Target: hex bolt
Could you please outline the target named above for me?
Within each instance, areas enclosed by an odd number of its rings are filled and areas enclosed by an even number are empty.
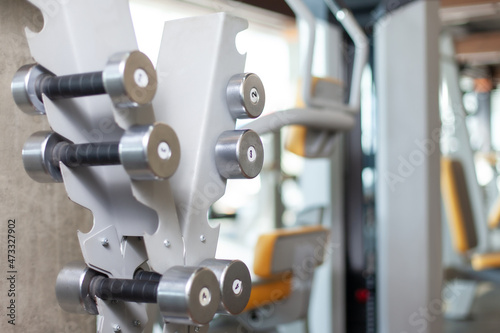
[[[21,110],[29,114],[46,114],[42,94],[52,100],[108,94],[117,108],[128,108],[150,103],[155,95],[157,86],[157,76],[153,65],[146,55],[138,51],[117,53],[109,59],[104,71],[60,76],[55,75],[38,64],[26,65],[20,68],[14,77],[11,86],[12,93],[16,103]]]
[[[252,178],[256,177],[262,169],[264,157],[263,145],[258,134],[251,130],[236,130],[232,131],[226,131],[219,136],[215,149],[216,165],[221,176],[227,179]]]
[[[108,247],[109,245],[109,240],[106,238],[105,238],[101,240],[101,245],[104,247]]]
[[[113,331],[116,332],[121,332],[121,327],[117,324],[113,326]]]
[[[172,128],[165,124],[157,123],[153,125],[130,127],[118,142],[78,144],[73,144],[57,134],[52,132],[38,132],[32,135],[25,144],[22,153],[25,170],[33,179],[39,182],[62,182],[60,163],[72,168],[87,166],[123,165],[131,178],[138,180],[152,180],[169,178],[177,169],[180,157],[180,147],[178,139]],[[166,144],[170,152],[167,158],[162,152]]]
[[[226,92],[227,105],[234,119],[243,118],[257,118],[262,114],[265,104],[265,90],[261,80],[256,74],[250,73],[241,73],[233,76],[229,81]]]

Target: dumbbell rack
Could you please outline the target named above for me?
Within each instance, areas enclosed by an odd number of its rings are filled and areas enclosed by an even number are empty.
[[[213,261],[218,240],[219,228],[210,226],[206,217],[210,206],[224,194],[227,177],[249,178],[259,173],[263,160],[262,144],[251,131],[235,131],[235,114],[242,111],[233,105],[249,103],[259,106],[260,112],[247,112],[252,118],[261,114],[265,98],[261,84],[247,90],[248,76],[242,75],[246,56],[238,53],[235,46],[235,35],[247,27],[246,21],[222,13],[166,23],[157,68],[159,75],[156,96],[152,103],[139,104],[121,103],[120,93],[106,91],[107,95],[54,99],[42,95],[43,108],[53,131],[70,143],[78,146],[91,144],[120,143],[123,137],[138,127],[144,128],[158,122],[169,125],[178,137],[180,148],[178,166],[174,174],[167,179],[147,181],[135,177],[113,158],[113,165],[94,164],[90,167],[72,167],[59,162],[59,171],[70,199],[94,213],[93,228],[87,233],[77,232],[85,264],[80,273],[76,264],[62,271],[58,280],[58,296],[60,303],[82,300],[81,290],[67,290],[73,282],[64,280],[76,272],[91,285],[96,276],[129,284],[140,270],[163,275],[158,288],[164,291],[176,284],[171,282],[185,267],[196,275],[198,266],[209,265],[210,275],[229,263]],[[138,49],[127,0],[74,0],[57,3],[57,9],[46,15],[44,28],[39,34],[27,30],[27,38],[32,55],[39,65],[58,77],[80,73],[95,73],[103,70],[114,55]],[[97,332],[151,332],[158,310],[154,305],[99,297],[103,291],[94,292],[95,312],[99,313]],[[191,317],[167,299],[162,301],[173,315],[164,315],[164,333],[200,332],[208,330],[208,326],[193,321]],[[236,261],[237,272],[241,273],[245,297],[249,297],[250,284],[247,267]],[[218,287],[211,290],[214,300],[225,299]],[[44,1],[30,0],[37,7],[44,11]],[[236,81],[241,89],[228,89],[228,82]],[[160,143],[157,152],[161,159],[165,151]],[[230,312],[220,304],[219,312]],[[137,85],[143,85],[140,78],[134,78]],[[239,293],[240,284],[236,284],[235,294]]]

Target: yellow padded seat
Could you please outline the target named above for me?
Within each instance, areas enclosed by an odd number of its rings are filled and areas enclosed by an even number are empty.
[[[463,254],[477,246],[478,242],[474,222],[464,170],[460,161],[445,157],[441,158],[441,190],[445,209],[454,247],[458,253]]]
[[[320,226],[308,226],[291,229],[281,229],[260,236],[255,249],[254,268],[255,275],[259,277],[258,280],[252,282],[252,289],[250,299],[244,311],[248,311],[289,297],[292,292],[293,269],[296,262],[295,250],[300,247],[300,250],[304,250],[308,246],[314,250],[314,262],[316,266],[322,263],[325,250],[325,245],[327,242],[328,230]]]
[[[250,298],[244,311],[248,311],[269,304],[274,303],[283,299],[289,297],[292,291],[292,273],[288,273],[274,279],[266,280],[262,280],[252,283],[252,288]]]
[[[290,127],[286,135],[285,144],[285,149],[299,156],[307,157],[306,146],[307,133],[308,131],[307,127],[295,125]],[[312,77],[311,87],[313,96],[317,96],[325,98],[331,97],[333,92],[339,92],[337,98],[342,98],[343,82],[333,78],[328,77],[324,78],[316,77]],[[303,100],[299,98],[296,103],[297,107],[304,108],[306,107]]]
[[[254,273],[261,278],[271,278],[275,276],[292,270],[293,266],[293,254],[290,250],[289,244],[301,245],[299,243],[309,242],[313,242],[318,239],[323,238],[322,244],[318,244],[318,246],[326,244],[326,238],[328,234],[328,230],[320,226],[308,226],[304,227],[291,229],[280,229],[268,234],[261,235],[256,245],[254,263]],[[318,265],[322,263],[319,259]]]
[[[489,228],[493,229],[499,227],[500,225],[500,197],[495,203],[490,212],[488,216],[488,224]]]
[[[489,253],[485,254],[476,254],[472,256],[471,262],[473,269],[477,271],[489,269],[496,269],[500,268],[500,253]]]

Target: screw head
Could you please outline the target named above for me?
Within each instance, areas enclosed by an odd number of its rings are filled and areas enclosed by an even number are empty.
[[[109,245],[109,240],[107,238],[103,238],[101,241],[101,245],[104,247],[110,246]]]
[[[250,99],[251,103],[255,105],[259,102],[260,98],[258,90],[254,87],[250,89]]]
[[[133,323],[133,325],[137,327],[140,326],[141,326],[141,321],[137,320],[134,320]]]
[[[243,289],[242,281],[238,279],[235,279],[233,282],[232,286],[232,290],[235,295],[240,295],[242,293]]]
[[[209,289],[205,287],[200,290],[199,299],[199,301],[202,306],[206,306],[210,304],[211,300],[211,293]]]
[[[163,141],[159,143],[158,148],[158,156],[163,160],[168,160],[172,156],[172,152],[170,147],[167,142]]]
[[[139,86],[141,88],[146,88],[149,84],[149,80],[147,72],[143,69],[141,68],[137,68],[134,73],[134,80],[138,87]]]
[[[255,162],[255,161],[257,158],[257,152],[255,147],[254,146],[250,146],[247,151],[247,157],[250,162]]]
[[[200,235],[200,240],[203,244],[204,243],[206,242],[206,237],[204,235]]]
[[[168,248],[172,245],[171,244],[169,240],[167,238],[164,242],[164,246]]]
[[[116,332],[121,332],[121,327],[117,324],[113,326],[113,331]]]
[[[195,332],[199,332],[200,331],[200,327],[196,326],[194,329]]]

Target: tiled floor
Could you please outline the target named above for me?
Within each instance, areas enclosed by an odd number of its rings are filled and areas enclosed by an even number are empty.
[[[472,316],[470,320],[462,321],[451,321],[447,320],[445,323],[444,333],[496,333],[500,332],[500,287],[489,284],[482,284],[478,290],[478,295],[474,303],[472,311]]]

